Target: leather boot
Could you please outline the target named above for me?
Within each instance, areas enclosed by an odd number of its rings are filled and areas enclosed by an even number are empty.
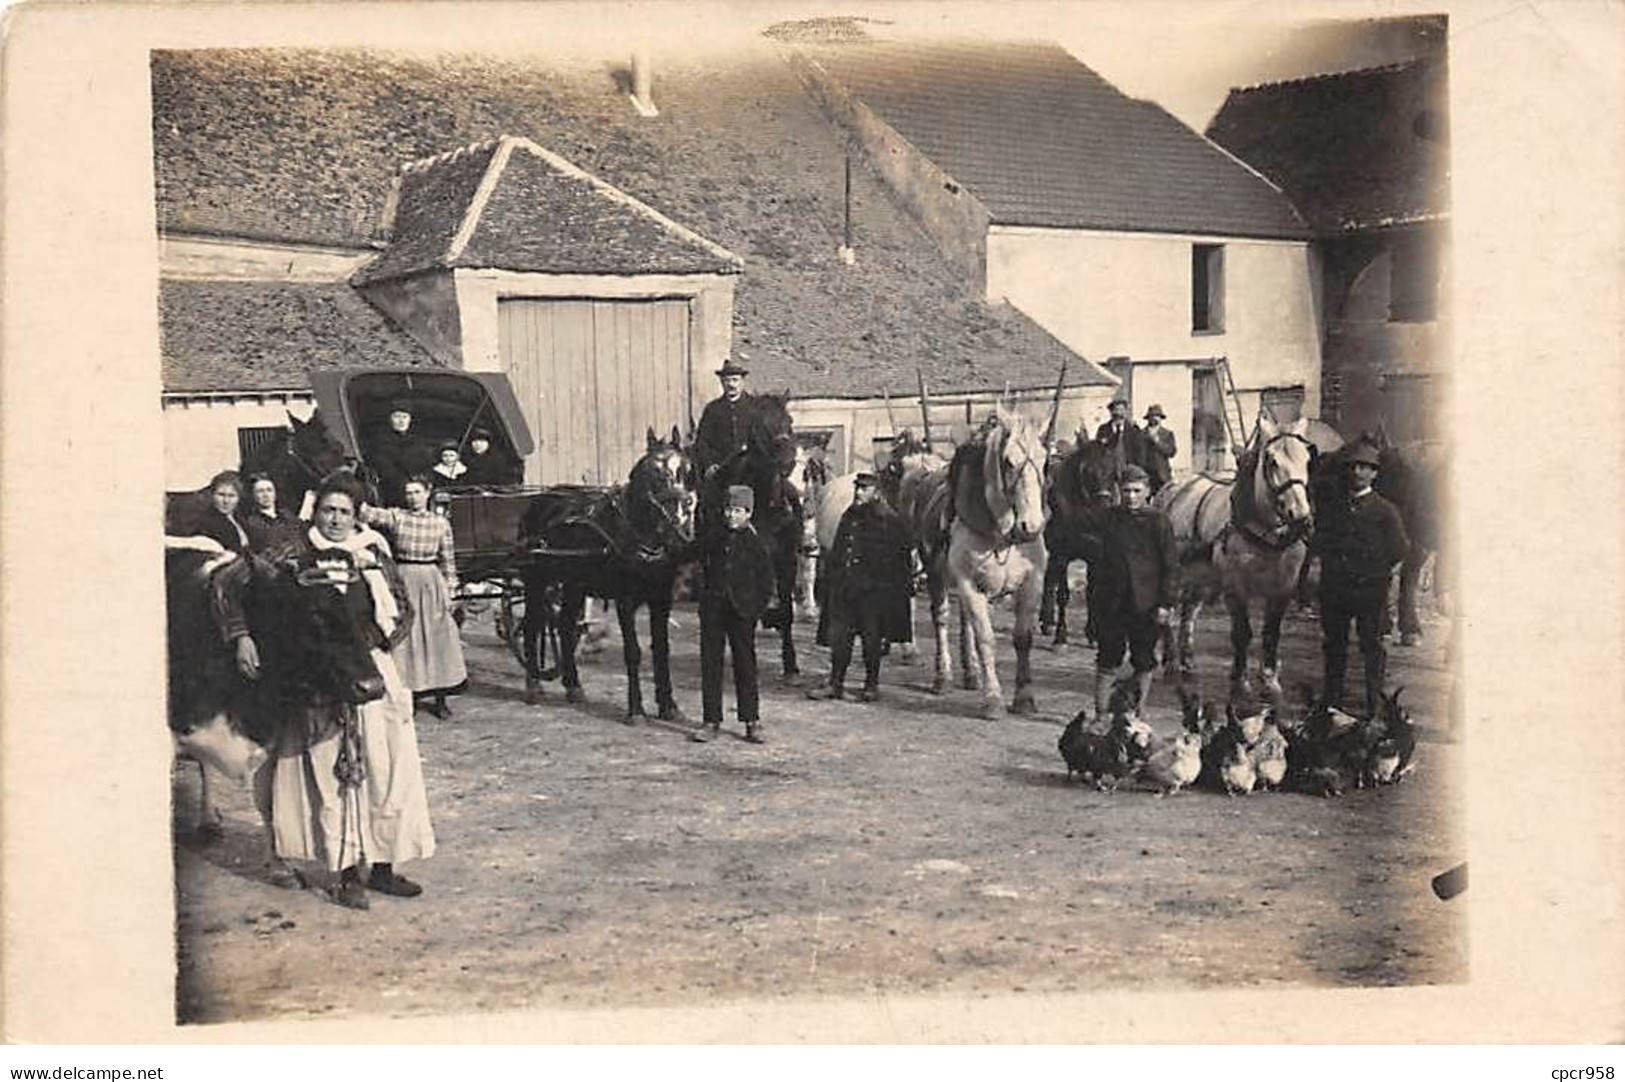
[[[746,729],[745,740],[750,743],[757,744],[764,744],[765,740],[761,730],[761,723],[757,721],[746,722]]]
[[[1112,691],[1115,683],[1115,674],[1107,669],[1097,672],[1096,678],[1095,693],[1096,714],[1098,718],[1105,719],[1109,718],[1110,703]]]
[[[704,743],[709,742],[716,738],[720,731],[720,722],[705,722],[690,735],[691,742]]]
[[[808,699],[817,700],[840,699],[844,698],[844,690],[842,682],[833,682],[817,685],[807,690],[806,695]]]
[[[1148,704],[1151,689],[1154,677],[1154,669],[1135,674],[1138,696],[1136,708],[1136,716],[1143,717]]]

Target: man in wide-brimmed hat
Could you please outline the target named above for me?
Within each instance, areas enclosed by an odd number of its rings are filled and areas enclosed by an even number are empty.
[[[721,396],[707,404],[702,413],[697,429],[692,459],[704,478],[709,479],[729,460],[745,451],[747,445],[751,397],[743,388],[749,371],[741,355],[728,359],[716,372],[722,388]]]
[[[1153,495],[1171,481],[1171,460],[1177,453],[1177,442],[1173,432],[1163,425],[1166,415],[1160,404],[1152,404],[1146,412],[1143,445],[1144,457],[1140,463],[1150,477],[1150,488]]]
[[[1347,500],[1322,510],[1310,545],[1321,560],[1320,613],[1323,634],[1324,672],[1323,702],[1337,708],[1344,694],[1350,620],[1354,622],[1364,663],[1366,710],[1375,714],[1385,678],[1386,656],[1380,632],[1392,573],[1408,551],[1408,541],[1398,510],[1372,487],[1380,466],[1379,448],[1364,440],[1351,445],[1346,454],[1349,473]]]

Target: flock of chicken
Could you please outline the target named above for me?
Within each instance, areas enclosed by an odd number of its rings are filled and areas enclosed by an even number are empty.
[[[1330,797],[1348,790],[1397,783],[1413,769],[1417,729],[1399,700],[1403,688],[1383,697],[1377,715],[1363,719],[1320,703],[1309,694],[1307,714],[1295,721],[1280,717],[1273,706],[1242,717],[1229,705],[1221,718],[1217,706],[1181,689],[1182,729],[1174,738],[1161,737],[1128,710],[1114,709],[1110,720],[1091,721],[1086,710],[1080,712],[1060,735],[1059,750],[1068,767],[1068,777],[1075,775],[1103,790],[1114,790],[1125,781],[1167,795],[1193,785],[1233,795],[1282,789]]]

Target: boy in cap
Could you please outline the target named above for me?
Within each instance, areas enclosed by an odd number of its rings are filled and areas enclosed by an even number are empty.
[[[1143,712],[1150,691],[1156,663],[1155,650],[1161,627],[1169,622],[1178,593],[1180,569],[1172,526],[1166,514],[1149,506],[1149,477],[1141,467],[1128,464],[1121,473],[1122,504],[1090,509],[1078,539],[1091,568],[1090,613],[1097,627],[1096,708],[1101,717],[1107,715],[1116,672],[1127,649],[1137,685],[1137,712]]]
[[[773,568],[766,546],[750,522],[755,497],[748,486],[728,487],[721,522],[713,525],[702,540],[703,582],[700,595],[701,664],[703,717],[701,726],[690,739],[706,743],[718,734],[722,719],[722,673],[724,644],[732,656],[737,709],[749,742],[763,744],[759,714],[759,697],[754,635],[757,624],[773,586]]]
[[[841,518],[829,560],[821,616],[821,629],[832,652],[829,684],[808,689],[812,699],[842,699],[855,633],[862,633],[865,682],[859,701],[876,701],[883,640],[902,642],[912,640],[909,604],[912,544],[900,519],[879,495],[876,475],[861,472],[855,477],[853,502]]]
[[[1372,488],[1379,469],[1380,453],[1370,442],[1359,441],[1348,452],[1349,492],[1347,499],[1325,509],[1310,545],[1321,561],[1320,613],[1323,635],[1324,671],[1323,700],[1330,706],[1339,706],[1343,696],[1347,665],[1349,622],[1354,621],[1364,664],[1367,712],[1375,714],[1385,678],[1386,656],[1380,633],[1392,572],[1408,551],[1408,542],[1399,511]]]
[[[1177,441],[1172,431],[1162,425],[1167,416],[1159,404],[1154,404],[1146,411],[1143,435],[1144,458],[1140,463],[1150,477],[1150,490],[1153,495],[1171,481],[1171,460],[1177,453]]]

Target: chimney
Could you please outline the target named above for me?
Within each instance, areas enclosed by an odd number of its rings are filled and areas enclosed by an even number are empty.
[[[659,115],[652,97],[652,67],[647,51],[641,48],[633,52],[631,67],[631,75],[632,91],[629,99],[641,117],[654,117]]]

